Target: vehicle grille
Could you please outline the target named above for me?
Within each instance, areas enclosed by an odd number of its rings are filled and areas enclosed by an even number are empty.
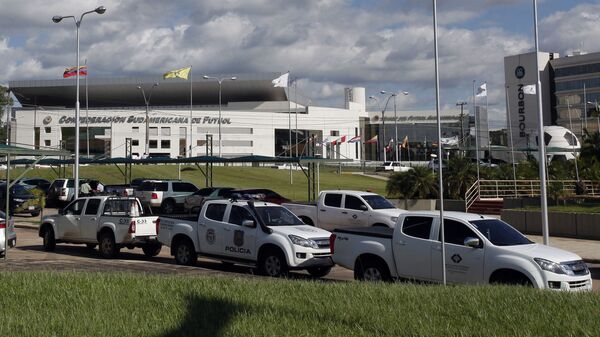
[[[589,280],[584,280],[582,281],[575,281],[569,282],[569,285],[570,289],[577,289],[584,288],[589,286]]]
[[[327,257],[332,255],[329,253],[313,253],[312,255],[315,257]]]
[[[321,249],[325,249],[330,247],[330,243],[329,238],[318,238],[312,240],[315,241],[319,247]]]
[[[568,267],[569,269],[573,271],[574,275],[580,276],[581,275],[586,275],[590,272],[589,271],[586,264],[583,260],[579,260],[577,261],[563,262],[562,264]]]

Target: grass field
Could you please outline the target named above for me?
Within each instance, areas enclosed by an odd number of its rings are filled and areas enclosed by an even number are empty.
[[[301,171],[293,171],[293,184],[290,184],[290,175],[288,170],[279,170],[266,167],[234,166],[225,167],[221,166],[214,166],[213,173],[213,186],[229,186],[243,188],[260,187],[272,189],[292,200],[307,200],[307,178]],[[333,189],[369,190],[385,195],[385,181],[368,177],[346,173],[340,175],[336,173],[334,168],[321,168],[320,173],[320,190]],[[114,166],[83,166],[80,170],[80,177],[100,179],[103,183],[123,183],[124,179],[122,173]],[[163,178],[178,179],[178,165],[138,165],[133,168],[132,177],[157,178]],[[200,187],[205,186],[204,176],[196,166],[187,166],[181,165],[181,179],[191,181]],[[26,177],[42,177],[51,181],[57,178],[57,174],[53,170],[45,168],[38,168],[28,172]],[[18,168],[11,172],[13,177],[17,176],[23,169]],[[67,170],[67,176],[71,176],[71,171]]]
[[[554,212],[562,212],[585,213],[600,213],[600,204],[596,203],[585,203],[587,204],[569,205],[559,205],[549,206],[547,210]],[[527,207],[524,209],[531,210],[540,210],[540,207]]]
[[[335,283],[217,277],[175,277],[122,274],[45,273],[14,272],[1,274],[0,306],[2,312],[1,336],[261,336],[555,336],[598,336],[600,325],[598,318],[600,295],[595,293],[571,294],[512,287],[452,287],[393,284]]]

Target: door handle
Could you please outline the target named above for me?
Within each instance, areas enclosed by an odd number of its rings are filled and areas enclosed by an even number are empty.
[[[348,214],[348,212],[346,211],[342,211],[342,214]]]
[[[80,217],[75,217],[75,220],[79,221],[80,219]]]
[[[97,219],[94,217],[91,218],[92,221],[96,221]]]
[[[322,212],[326,212],[326,210],[324,209],[319,210]]]
[[[199,226],[204,227],[206,227],[206,225],[202,223],[199,223]]]
[[[395,244],[403,246],[407,244],[403,241],[399,240],[395,242],[397,243]]]

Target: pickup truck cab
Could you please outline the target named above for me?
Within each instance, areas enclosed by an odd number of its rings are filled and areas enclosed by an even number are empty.
[[[358,191],[340,190],[333,190],[329,191],[322,191],[316,203],[311,204],[293,203],[286,203],[282,204],[307,224],[329,230],[341,227],[371,226],[392,227],[396,224],[397,219],[400,214],[407,211],[395,207],[392,203],[383,197],[374,193]]]
[[[54,251],[56,243],[80,243],[85,244],[92,249],[99,244],[100,255],[105,258],[115,258],[122,247],[130,248],[141,247],[146,256],[155,256],[159,254],[161,246],[156,237],[156,226],[157,216],[145,215],[141,204],[137,198],[126,197],[98,196],[96,197],[85,197],[74,200],[57,214],[44,216],[39,231],[39,236],[43,238],[43,243],[45,251]]]
[[[228,263],[239,264],[257,267],[262,274],[275,277],[285,276],[290,269],[305,269],[313,276],[320,277],[327,275],[333,265],[330,250],[330,232],[306,225],[288,210],[279,205],[262,201],[218,200],[208,200],[203,205],[197,218],[186,219],[163,217],[159,218],[158,238],[161,243],[171,247],[171,253],[179,265],[195,265],[198,254]]]
[[[498,219],[474,214],[455,212],[445,212],[444,220],[447,283],[476,284],[496,283],[529,285],[537,288],[575,291],[592,289],[591,275],[584,261],[576,254],[552,247],[534,243],[508,224]],[[381,228],[338,229],[334,231],[333,260],[341,266],[353,270],[355,279],[373,281],[386,281],[394,279],[406,279],[430,282],[442,282],[442,274],[439,212],[409,212],[400,216],[395,229]]]

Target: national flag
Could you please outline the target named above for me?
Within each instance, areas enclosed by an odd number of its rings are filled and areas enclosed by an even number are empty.
[[[352,138],[347,142],[349,143],[353,143],[360,142],[361,140],[361,136],[356,136]]]
[[[403,148],[407,148],[408,146],[408,136],[405,136],[401,144],[402,149]]]
[[[535,95],[536,93],[536,85],[532,84],[533,85],[527,85],[522,87],[523,93],[526,94],[531,95]]]
[[[365,142],[365,144],[376,144],[378,141],[378,135],[375,135],[375,136]]]
[[[333,146],[337,145],[337,143],[339,140],[340,139],[336,139],[330,142],[331,146]]]
[[[340,144],[346,142],[347,136],[345,135],[343,136],[336,141]]]
[[[67,78],[69,77],[76,76],[77,74],[77,70],[76,72],[77,67],[68,67],[70,68],[65,68],[65,70],[63,74],[63,78]],[[79,75],[82,76],[86,76],[87,74],[87,66],[84,65],[79,67]]]
[[[476,97],[486,97],[487,95],[487,83],[484,83],[480,85],[477,90]]]
[[[289,72],[288,72],[284,74],[283,74],[277,78],[273,79],[272,81],[273,87],[288,87],[289,76]]]
[[[189,74],[191,70],[191,65],[190,67],[182,68],[174,70],[164,73],[163,78],[166,79],[173,78],[177,78],[188,79]]]

